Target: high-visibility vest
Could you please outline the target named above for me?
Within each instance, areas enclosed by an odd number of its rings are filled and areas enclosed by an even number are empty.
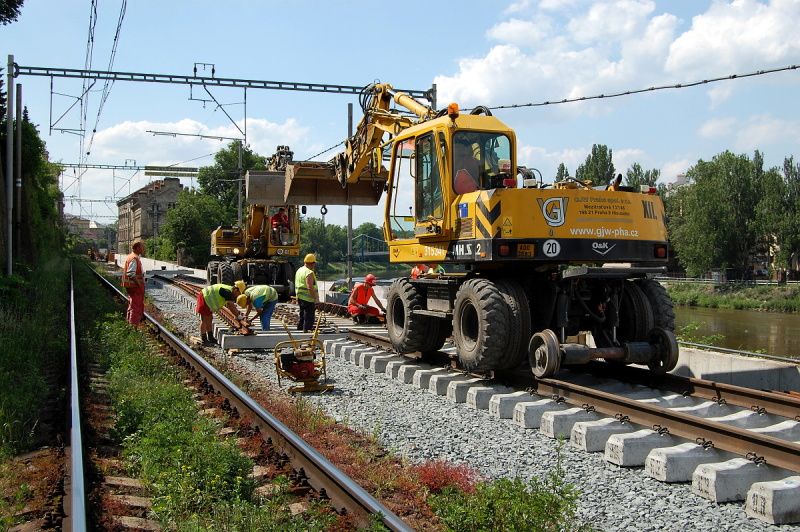
[[[254,308],[262,308],[267,303],[274,301],[278,299],[278,293],[272,286],[266,285],[254,285],[245,289],[244,293],[249,299]]]
[[[353,292],[353,299],[357,305],[368,305],[371,298],[374,293],[373,287],[368,285],[365,283],[360,283],[354,287]]]
[[[138,256],[134,253],[130,253],[126,258],[124,265],[122,276],[122,286],[126,288],[140,287],[144,287],[144,277],[141,262]],[[136,267],[134,276],[130,277],[128,273],[131,261],[135,261]]]
[[[233,290],[232,286],[224,284],[215,284],[202,288],[202,294],[206,304],[212,312],[216,312],[225,305],[227,300],[219,293],[221,289]]]
[[[309,275],[313,276],[313,288],[316,289],[317,287],[316,277],[314,271],[305,266],[303,266],[297,270],[295,278],[295,288],[297,299],[310,302],[314,302],[315,300],[306,284]]]

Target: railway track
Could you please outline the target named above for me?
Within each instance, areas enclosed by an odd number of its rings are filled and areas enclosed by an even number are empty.
[[[151,316],[145,313],[145,321],[155,328],[160,339],[216,393],[220,394],[240,417],[250,419],[255,429],[276,452],[287,459],[299,477],[340,512],[345,512],[353,516],[357,522],[365,525],[378,518],[389,530],[410,530],[409,526],[350,478],[338,469],[320,453],[314,449],[228,379],[219,371]],[[98,278],[109,290],[119,297],[125,299],[124,295],[107,280],[95,272]],[[196,296],[199,286],[178,280],[183,289],[193,291]]]
[[[519,426],[530,429],[537,428],[547,436],[569,438],[572,446],[591,452],[603,452],[607,462],[626,467],[644,467],[647,476],[667,482],[692,482],[692,491],[717,503],[745,499],[747,514],[772,523],[800,521],[800,443],[800,399],[795,394],[751,389],[703,380],[670,375],[659,378],[644,370],[597,363],[559,374],[559,378],[535,380],[528,371],[494,375],[469,375],[451,368],[448,355],[434,361],[438,366],[396,357],[386,336],[351,330],[346,341],[328,341],[327,349],[364,367],[385,372],[395,378],[476,408],[488,410],[494,417],[511,419]]]

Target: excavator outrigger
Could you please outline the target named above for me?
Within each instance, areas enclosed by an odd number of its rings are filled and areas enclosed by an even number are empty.
[[[452,334],[462,366],[473,371],[515,368],[527,359],[536,377],[549,377],[565,364],[581,364],[597,358],[620,364],[646,364],[655,374],[672,370],[677,362],[673,304],[664,288],[651,277],[664,271],[669,255],[663,204],[654,189],[636,190],[616,185],[599,189],[571,178],[548,186],[517,162],[515,132],[481,106],[464,115],[455,103],[440,112],[382,82],[366,87],[361,99],[364,116],[343,151],[327,162],[286,162],[282,203],[341,204],[376,204],[386,191],[384,231],[391,262],[409,263],[428,262],[463,265],[464,272],[395,281],[387,295],[387,328],[392,344],[401,353],[437,351]],[[382,165],[388,152],[390,167]]]

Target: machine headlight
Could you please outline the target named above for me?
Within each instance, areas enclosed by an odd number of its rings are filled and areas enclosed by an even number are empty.
[[[240,252],[239,248],[234,248],[233,251],[234,254],[238,255]]]

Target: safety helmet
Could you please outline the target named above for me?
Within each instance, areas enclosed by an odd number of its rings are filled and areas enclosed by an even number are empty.
[[[310,253],[306,255],[304,259],[304,263],[316,263],[316,258],[315,254],[311,253]]]
[[[366,283],[370,285],[375,285],[377,280],[375,276],[374,275],[370,273],[371,274],[366,275],[365,280]]]
[[[239,280],[235,281],[234,286],[241,292],[239,293],[244,293],[244,292],[246,288],[246,283],[242,280]]]
[[[244,294],[240,294],[237,298],[236,302],[238,306],[244,308],[247,306],[248,300],[248,296]]]

